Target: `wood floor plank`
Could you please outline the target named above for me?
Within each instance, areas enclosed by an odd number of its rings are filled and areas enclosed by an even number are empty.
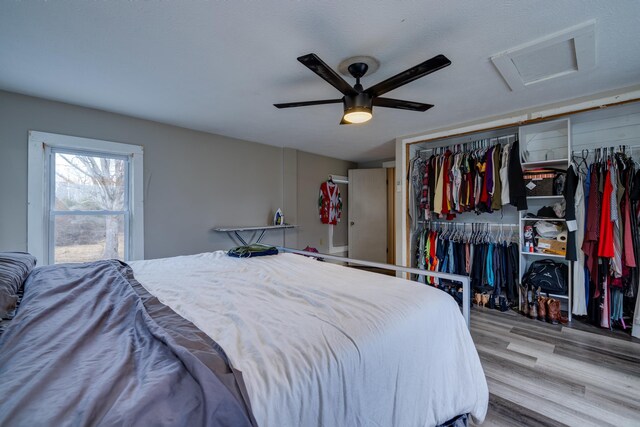
[[[538,358],[531,356],[516,352],[511,351],[507,349],[498,349],[494,347],[481,344],[476,344],[476,348],[479,353],[483,353],[480,355],[496,355],[510,363],[514,363],[518,364],[522,366],[530,367],[534,367],[536,364]]]
[[[615,403],[609,402],[608,406],[613,410],[609,412],[602,412],[603,405],[594,405],[592,400],[585,398],[585,385],[578,384],[579,378],[575,378],[572,382],[566,381],[558,377],[544,373],[535,368],[527,368],[512,372],[507,372],[503,369],[497,369],[491,366],[487,366],[484,371],[488,379],[497,380],[509,384],[516,384],[519,389],[525,391],[535,398],[548,399],[568,407],[593,420],[597,420],[602,425],[608,424],[619,425],[628,425],[634,422],[634,417],[629,415],[629,411],[618,411]],[[525,375],[521,374],[523,370],[529,370]]]
[[[601,349],[587,348],[575,345],[556,345],[554,353],[579,360],[589,362],[621,372],[627,373],[631,375],[640,377],[640,359],[620,354],[615,354]]]
[[[586,388],[584,397],[586,401],[590,403],[594,406],[607,413],[615,413],[631,421],[625,425],[640,425],[640,402],[628,396],[613,392],[610,390],[599,387],[589,385]]]
[[[489,410],[484,426],[556,426],[560,425],[579,426],[597,425],[640,426],[640,341],[619,336],[624,332],[610,335],[589,332],[591,325],[581,325],[580,329],[549,324],[526,318],[513,312],[503,313],[494,310],[473,308],[471,320],[471,332],[487,378],[490,394]]]
[[[510,345],[510,350],[520,352],[531,355],[537,355],[536,367],[546,372],[571,381],[578,377],[586,386],[603,387],[610,392],[620,395],[629,396],[635,399],[640,399],[640,382],[634,377],[606,368],[564,357],[556,355],[550,357],[546,354],[542,352],[536,352],[529,349],[521,349],[516,345]]]
[[[487,417],[487,421],[482,425],[493,426],[507,426],[512,427],[515,425],[526,427],[542,427],[567,426],[543,415],[531,410],[524,406],[516,404],[508,400],[492,394],[490,401],[489,412],[491,418]]]
[[[493,377],[489,383],[493,394],[498,397],[528,409],[529,413],[530,419],[524,419],[518,416],[514,420],[514,426],[525,425],[529,422],[534,421],[539,422],[543,419],[544,425],[554,426],[556,425],[579,426],[592,426],[596,427],[611,426],[611,424],[603,423],[599,420],[592,419],[580,413],[576,410],[563,404],[543,397],[535,396],[517,386],[512,385],[496,379]]]
[[[636,355],[623,354],[612,349],[600,347],[578,341],[552,334],[547,334],[519,327],[515,327],[510,331],[515,334],[524,336],[555,345],[555,352],[562,355],[569,353],[574,357],[580,360],[592,361],[600,364],[637,375],[640,375],[640,352]]]
[[[575,340],[580,340],[581,342],[597,344],[622,352],[627,352],[631,354],[638,354],[638,343],[631,340],[631,337],[629,340],[621,339],[620,335],[612,336],[602,335],[587,331],[568,327],[562,327],[562,334],[571,336]]]

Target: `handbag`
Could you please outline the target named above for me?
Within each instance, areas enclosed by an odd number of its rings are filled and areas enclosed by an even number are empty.
[[[522,284],[535,289],[539,287],[542,292],[563,295],[568,294],[568,266],[564,263],[557,263],[550,259],[544,259],[532,263],[523,277]]]

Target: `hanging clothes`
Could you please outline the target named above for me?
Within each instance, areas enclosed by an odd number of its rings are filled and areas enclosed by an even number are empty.
[[[510,203],[509,192],[509,181],[508,176],[509,158],[511,147],[510,145],[506,145],[502,151],[501,165],[499,173],[500,177],[501,187],[501,201],[503,206]]]
[[[611,173],[607,167],[604,174],[604,186],[602,198],[602,210],[600,216],[600,230],[599,234],[601,238],[598,243],[598,256],[605,258],[612,258],[614,255],[613,228],[611,203],[613,191],[613,187],[611,181]]]
[[[581,250],[576,250],[576,262],[573,268],[573,287],[572,314],[581,316],[587,315],[585,277],[585,253]],[[585,236],[585,215],[584,190],[582,176],[578,174],[578,181],[575,193],[574,202],[575,217],[577,230],[575,232],[575,243],[581,247]],[[575,164],[571,167],[575,170]]]
[[[519,143],[516,139],[510,151],[508,172],[509,190],[509,203],[520,211],[528,209],[526,194],[526,190],[520,158]]]
[[[420,153],[410,160],[407,178],[409,190],[409,215],[411,219],[411,229],[416,230],[421,219],[427,221],[435,217],[452,221],[459,213],[474,212],[478,214],[487,213],[502,209],[507,203],[511,186],[509,169],[510,153],[518,145],[508,144],[503,146],[499,144],[489,145],[489,139],[471,143],[473,147],[438,148],[427,160]],[[519,160],[519,153],[514,153],[514,158]]]
[[[341,197],[338,186],[331,179],[321,184],[319,194],[318,204],[319,208],[319,215],[322,223],[335,225],[341,220],[342,204]]]
[[[614,153],[613,149],[597,149],[594,161],[586,170],[584,193],[580,194],[582,175],[578,173],[578,183],[575,194],[576,242],[579,248],[573,272],[573,314],[586,316],[590,322],[604,328],[625,328],[637,316],[638,284],[639,249],[640,245],[638,222],[640,211],[640,180],[636,165],[623,150]],[[572,179],[572,172],[576,167],[574,163],[568,174],[568,180]]]
[[[493,155],[493,182],[494,184],[491,193],[492,200],[491,205],[491,209],[495,211],[501,209],[503,205],[502,200],[502,185],[500,171],[502,167],[500,162],[502,157],[502,148],[498,145],[494,148]]]
[[[566,254],[565,259],[569,261],[577,261],[576,242],[576,231],[578,227],[576,220],[575,197],[576,190],[579,185],[579,179],[576,169],[572,163],[567,170],[564,191],[564,196],[566,204],[565,213],[565,217],[568,233],[566,245]]]
[[[517,298],[518,292],[517,287],[519,271],[519,244],[511,239],[503,239],[486,232],[472,232],[449,227],[459,227],[459,225],[450,223],[443,229],[443,224],[427,223],[424,229],[420,230],[419,245],[425,245],[424,249],[416,252],[418,258],[414,264],[422,269],[470,276],[472,289],[478,292],[486,292],[496,295],[502,295],[512,302]],[[426,283],[439,287],[449,287],[451,282],[431,279],[427,279]],[[424,260],[419,258],[424,256]]]

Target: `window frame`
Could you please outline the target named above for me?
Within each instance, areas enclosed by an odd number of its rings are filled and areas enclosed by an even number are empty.
[[[50,161],[57,151],[91,155],[128,158],[128,184],[125,190],[128,204],[129,221],[125,221],[125,227],[129,226],[129,233],[128,243],[125,247],[125,261],[144,259],[144,214],[143,185],[143,146],[35,131],[29,131],[28,156],[28,215],[27,244],[28,251],[36,257],[41,265],[53,264],[53,245],[51,221],[56,217],[51,212],[52,185],[56,185]],[[105,211],[94,211],[88,215],[104,214]],[[79,215],[84,215],[86,211],[81,211]]]

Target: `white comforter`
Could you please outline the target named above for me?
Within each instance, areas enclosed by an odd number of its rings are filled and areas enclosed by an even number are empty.
[[[344,426],[432,426],[463,413],[470,413],[479,421],[484,419],[488,404],[488,389],[478,355],[456,302],[444,292],[413,282],[318,261],[297,255],[287,254],[249,259],[230,258],[220,251],[190,256],[131,262],[137,280],[163,303],[193,323],[223,347],[233,366],[242,371],[255,417],[261,427]]]

